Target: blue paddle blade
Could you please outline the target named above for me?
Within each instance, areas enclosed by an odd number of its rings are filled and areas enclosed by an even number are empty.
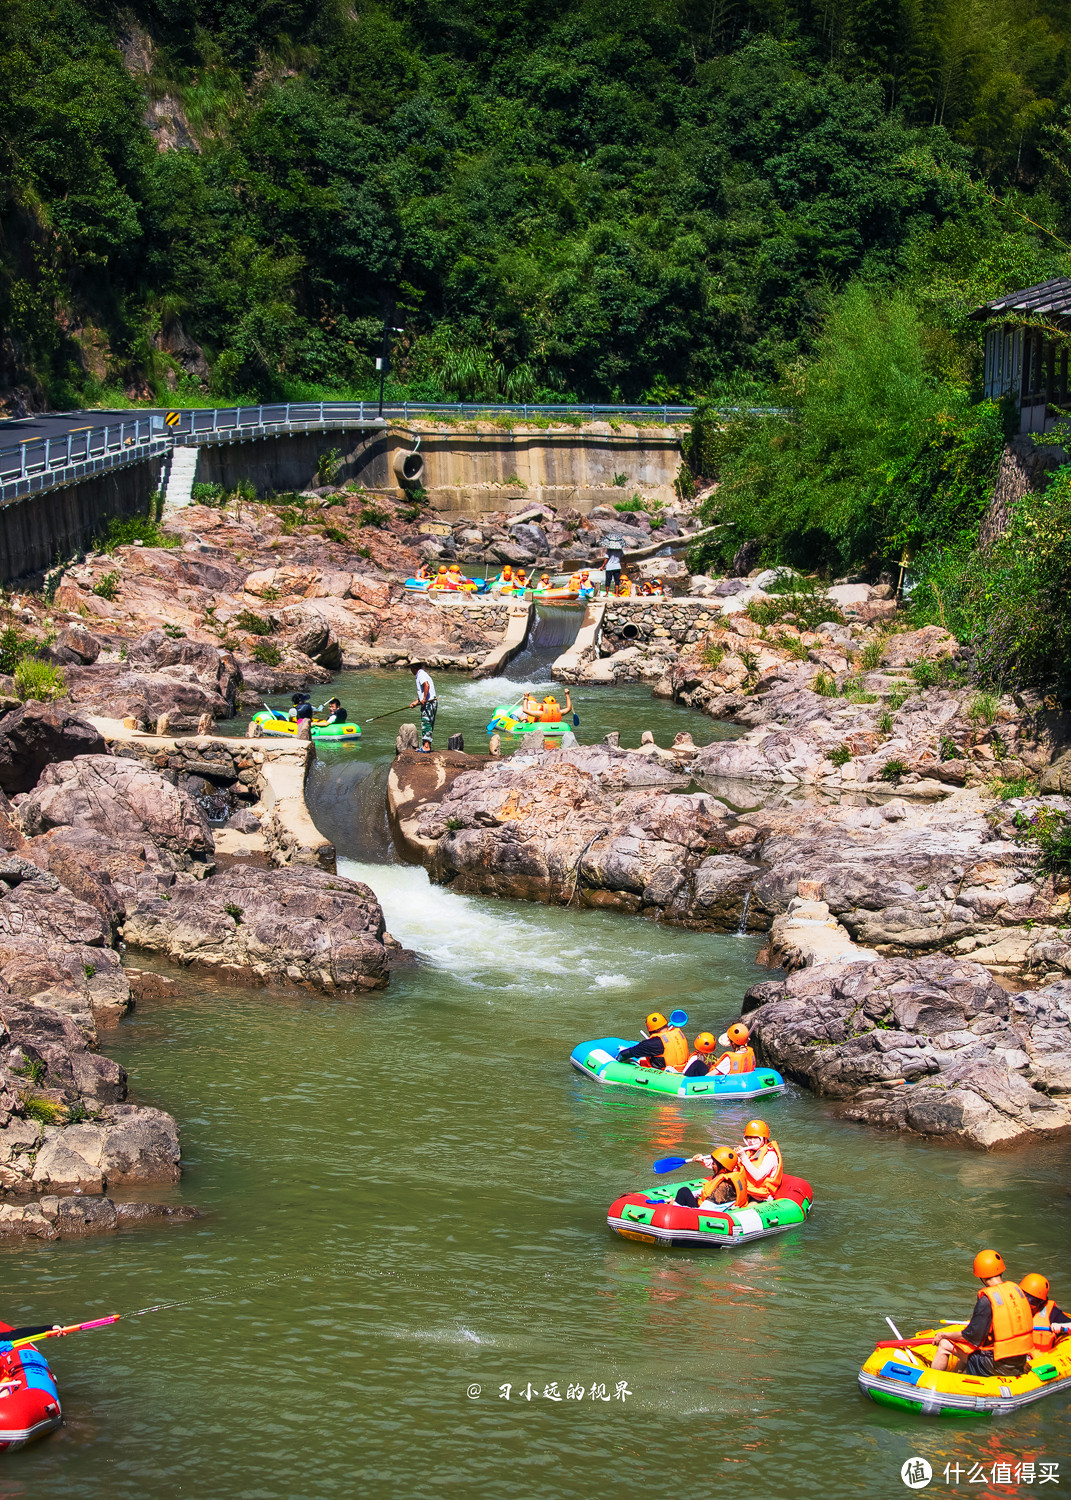
[[[669,1018],[672,1025],[679,1027],[684,1026],[688,1024],[688,1015],[684,1010],[676,1009],[671,1012]]]
[[[572,716],[572,720],[574,727],[578,727],[580,723],[579,716],[574,712]]]
[[[653,1171],[657,1174],[664,1174],[674,1170],[686,1164],[687,1159],[674,1156],[668,1156],[653,1163]]]

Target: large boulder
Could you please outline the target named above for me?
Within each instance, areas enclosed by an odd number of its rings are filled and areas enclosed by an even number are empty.
[[[199,805],[188,792],[166,780],[160,773],[132,759],[93,755],[46,768],[37,787],[18,801],[19,816],[27,835],[39,835],[58,827],[87,828],[110,837],[147,839],[175,856],[186,866],[204,863],[212,858],[214,847],[211,829]]]
[[[108,747],[98,730],[61,703],[46,703],[33,700],[5,714],[0,721],[0,788],[8,796],[28,791],[35,785],[43,769],[49,764],[70,760],[80,755],[106,755]]]
[[[109,947],[110,927],[99,911],[63,889],[51,889],[55,879],[38,871],[38,880],[25,880],[0,895],[0,977],[7,995],[39,1005],[54,1007],[90,1026],[95,1014],[118,1016],[130,1008],[130,988],[117,954]]]
[[[72,701],[83,711],[116,718],[134,717],[140,724],[153,725],[161,715],[167,714],[171,730],[191,730],[206,712],[214,718],[233,717],[242,676],[233,655],[210,644],[186,638],[171,639],[161,630],[152,630],[129,646],[126,663],[97,663],[67,670],[68,690]]]
[[[266,983],[298,983],[322,990],[383,988],[388,981],[382,910],[368,886],[310,867],[291,866],[273,871],[232,869],[200,882],[176,887],[169,900],[151,899],[140,902],[126,920],[122,933],[130,947],[163,953],[179,964],[202,964],[251,981]]]
[[[914,960],[812,966],[749,989],[743,1007],[760,1054],[788,1075],[842,1102],[846,1117],[886,1128],[909,1130],[986,1148],[1071,1129],[1071,1003],[1062,985],[1023,995],[1007,995],[980,965],[943,956]]]
[[[140,900],[166,892],[179,880],[193,877],[179,875],[187,862],[180,856],[158,846],[151,839],[101,833],[92,828],[63,825],[24,843],[22,851],[25,858],[56,878],[70,892],[93,907],[114,928]],[[0,879],[4,866],[0,860]]]
[[[307,604],[294,604],[275,611],[286,645],[321,666],[330,670],[336,670],[342,666],[342,650],[338,639],[324,613]]]

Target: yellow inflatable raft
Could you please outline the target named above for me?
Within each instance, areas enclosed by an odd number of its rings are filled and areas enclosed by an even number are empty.
[[[881,1342],[863,1365],[858,1378],[860,1389],[876,1403],[926,1415],[947,1416],[987,1416],[1013,1412],[1054,1392],[1071,1390],[1071,1335],[1059,1340],[1054,1349],[1031,1355],[1024,1375],[980,1377],[959,1372],[935,1371],[930,1367],[939,1337],[960,1333],[966,1324],[944,1324],[940,1330],[923,1330],[908,1341],[910,1348],[899,1347],[895,1342]]]

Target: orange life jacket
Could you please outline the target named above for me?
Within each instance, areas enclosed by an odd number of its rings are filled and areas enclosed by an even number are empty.
[[[749,1046],[744,1048],[725,1053],[718,1059],[719,1063],[728,1057],[730,1063],[730,1073],[747,1073],[755,1070],[756,1062],[754,1050]]]
[[[728,1182],[736,1192],[734,1207],[741,1208],[747,1206],[749,1193],[746,1175],[741,1168],[731,1172],[720,1171],[715,1177],[705,1180],[696,1196],[701,1202],[710,1196],[720,1183]]]
[[[753,1179],[749,1168],[750,1164],[746,1149],[739,1154],[747,1179],[749,1194],[754,1199],[772,1199],[776,1196],[784,1175],[783,1158],[776,1140],[769,1140],[759,1151],[760,1160],[768,1148],[776,1153],[777,1163],[774,1172],[760,1181]]]
[[[1033,1316],[1033,1346],[1036,1351],[1049,1351],[1054,1348],[1056,1341],[1056,1336],[1051,1327],[1051,1317],[1055,1305],[1054,1300],[1050,1298]]]
[[[575,573],[569,579],[568,587],[571,592],[579,592],[581,587],[581,580],[579,574]]]
[[[690,1049],[685,1035],[678,1027],[670,1026],[655,1033],[663,1041],[663,1057],[666,1067],[680,1072],[686,1064],[690,1055]]]
[[[989,1299],[992,1310],[992,1330],[984,1347],[991,1350],[995,1362],[1031,1353],[1034,1349],[1034,1316],[1025,1294],[1016,1282],[1005,1281],[994,1287],[983,1287],[978,1295]]]
[[[551,723],[560,723],[562,715],[560,705],[544,703],[539,716],[541,721]]]

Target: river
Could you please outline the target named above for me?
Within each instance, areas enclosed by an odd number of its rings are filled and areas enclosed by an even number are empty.
[[[748,1110],[660,1104],[603,1089],[571,1071],[567,1054],[579,1039],[634,1030],[649,1008],[683,1005],[694,1029],[722,1030],[755,980],[757,938],[686,932],[616,915],[463,897],[430,885],[423,871],[386,862],[385,840],[345,803],[390,755],[391,723],[350,762],[327,760],[312,804],[333,823],[342,872],[369,881],[383,902],[390,931],[423,957],[383,993],[352,998],[245,989],[182,973],[178,1000],[144,1003],[101,1044],[128,1067],[135,1096],[174,1112],[182,1132],[185,1175],[172,1196],[204,1210],[194,1225],[1,1251],[8,1320],[25,1322],[181,1304],[52,1346],[68,1426],[50,1440],[5,1459],[2,1500],[134,1500],[185,1494],[203,1500],[569,1499],[654,1489],[689,1500],[729,1491],[745,1500],[900,1495],[904,1459],[928,1457],[937,1494],[1022,1494],[943,1479],[944,1465],[1028,1459],[1071,1463],[1069,1410],[1059,1396],[997,1423],[962,1425],[885,1412],[859,1396],[855,1372],[892,1315],[903,1331],[967,1313],[974,1294],[969,1262],[982,1244],[1001,1247],[1016,1275],[1043,1269],[1067,1306],[1067,1146],[989,1156],[839,1122],[831,1106],[794,1087],[763,1108],[792,1170],[815,1184],[815,1213],[802,1228],[734,1252],[668,1252],[621,1240],[606,1230],[605,1210],[619,1191],[651,1181],[651,1160],[738,1138]],[[605,690],[582,709],[594,737],[634,708],[634,727],[672,732],[686,721],[700,742],[720,727],[636,689]],[[496,689],[443,677],[444,711],[477,725]],[[397,674],[360,674],[351,691],[363,701],[408,687]]]

